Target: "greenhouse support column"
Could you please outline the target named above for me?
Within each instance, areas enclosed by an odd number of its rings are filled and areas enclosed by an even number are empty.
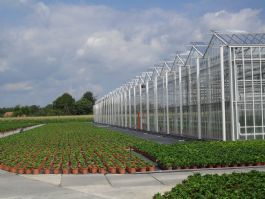
[[[114,114],[114,106],[113,97],[111,94],[111,123],[113,126]]]
[[[124,108],[125,110],[124,111],[125,115],[124,120],[125,122],[124,127],[127,127],[127,92],[125,89],[124,94],[124,102],[125,100]]]
[[[235,141],[235,133],[234,129],[235,131],[234,124],[235,124],[234,119],[234,104],[233,99],[234,101],[233,84],[233,71],[232,58],[231,47],[229,47],[229,80],[230,86],[229,84],[230,88],[230,108],[231,124],[231,136],[233,141]]]
[[[169,133],[169,111],[168,96],[168,72],[166,72],[165,75],[165,82],[166,80],[165,85],[165,90],[166,88],[165,92],[166,91],[165,93],[166,97],[165,95],[166,99],[166,131],[168,135]]]
[[[173,129],[175,130],[172,130],[176,133],[177,133],[178,127],[178,111],[177,106],[178,108],[177,97],[177,93],[176,95],[177,87],[176,73],[175,71],[173,72],[174,78],[174,82],[173,93],[175,106],[173,120],[173,125],[174,125]]]
[[[197,89],[197,110],[198,114],[197,112],[198,116],[198,139],[199,139],[203,138],[201,136],[201,109],[200,94],[200,67],[199,58],[197,58],[196,61],[196,71],[197,69],[196,73]]]
[[[136,111],[136,94],[135,85],[134,88],[134,127],[136,130],[137,124]]]
[[[178,70],[179,68],[179,97],[180,113],[180,133],[182,136],[183,132],[183,114],[182,99],[182,85],[181,80],[182,82],[181,71],[181,66],[179,66]]]
[[[150,131],[150,123],[149,108],[149,83],[147,80],[146,87],[146,103],[147,117],[146,115],[147,119],[147,131]]]
[[[154,113],[155,111],[154,115],[155,113],[154,117],[155,115],[155,122],[154,120],[155,124],[155,131],[158,132],[158,101],[157,97],[158,99],[157,90],[157,75],[154,80],[154,98],[155,98],[154,100],[155,104],[155,108]]]
[[[139,91],[140,105],[140,130],[142,130],[142,84],[140,84],[139,87]]]
[[[129,93],[128,92],[129,97],[129,128],[131,128],[131,91],[130,87],[128,91]]]
[[[221,46],[220,49],[220,66],[221,74],[220,72],[221,78],[221,101],[222,117],[222,135],[223,141],[226,141],[226,128],[225,111],[225,100],[224,83],[224,65],[223,48],[225,47]]]

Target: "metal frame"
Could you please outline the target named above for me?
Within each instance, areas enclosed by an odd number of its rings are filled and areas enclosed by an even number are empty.
[[[124,127],[169,134],[173,134],[200,139],[234,140],[247,139],[264,139],[265,135],[265,56],[265,33],[229,33],[213,32],[208,45],[201,42],[193,42],[188,53],[178,53],[172,61],[163,62],[154,66],[151,71],[142,73],[141,75],[99,99],[93,107],[95,122]]]

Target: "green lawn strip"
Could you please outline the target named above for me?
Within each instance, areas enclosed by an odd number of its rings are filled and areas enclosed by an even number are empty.
[[[4,132],[17,129],[19,128],[23,128],[39,124],[55,123],[59,123],[78,122],[92,122],[93,117],[91,115],[88,115],[84,116],[50,116],[44,117],[46,116],[40,117],[36,117],[8,118],[0,118],[0,132]]]
[[[187,180],[184,180],[182,184],[176,185],[171,191],[167,192],[163,195],[159,193],[154,196],[154,199],[191,199],[195,198],[214,199],[220,198],[243,199],[250,199],[254,198],[259,199],[263,199],[265,194],[265,172],[252,171],[247,173],[237,173],[218,175],[217,174],[213,175],[208,174],[203,176],[200,174],[196,174],[192,176],[189,176]]]
[[[5,122],[0,121],[0,133],[3,132],[9,131],[17,129],[22,128],[33,126],[41,123],[38,122],[36,121],[14,121],[16,122],[12,121],[3,121]]]

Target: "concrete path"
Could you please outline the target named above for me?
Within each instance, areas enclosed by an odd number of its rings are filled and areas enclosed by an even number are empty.
[[[237,172],[248,172],[252,170],[265,171],[265,167],[244,167],[246,168],[207,169],[166,172],[158,172],[142,174],[127,174],[123,175],[115,174],[108,174],[104,175],[100,174],[76,175],[56,175],[52,174],[48,175],[16,175],[0,170],[0,198],[61,198],[66,199],[71,198],[114,199],[151,199],[155,193],[168,191],[177,184],[180,183],[190,175],[195,173],[210,174],[219,174]]]
[[[6,137],[11,135],[27,131],[33,129],[40,127],[46,124],[38,124],[40,125],[35,125],[30,127],[20,128],[19,128],[15,130],[4,132],[0,132],[0,138]]]
[[[162,144],[170,144],[182,142],[187,140],[181,137],[174,137],[166,135],[153,133],[134,130],[133,129],[121,128],[107,125],[99,124],[95,124],[95,126],[103,128],[109,128],[115,131],[119,131],[120,132],[128,135],[132,135],[143,139],[153,141]]]

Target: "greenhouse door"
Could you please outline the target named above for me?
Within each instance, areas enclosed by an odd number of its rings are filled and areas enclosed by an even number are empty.
[[[235,99],[234,103],[235,111],[235,127],[237,135],[237,139],[264,139],[265,125],[265,64],[265,60],[261,55],[264,50],[260,47],[235,47],[237,48],[232,48],[234,68],[235,91]]]

